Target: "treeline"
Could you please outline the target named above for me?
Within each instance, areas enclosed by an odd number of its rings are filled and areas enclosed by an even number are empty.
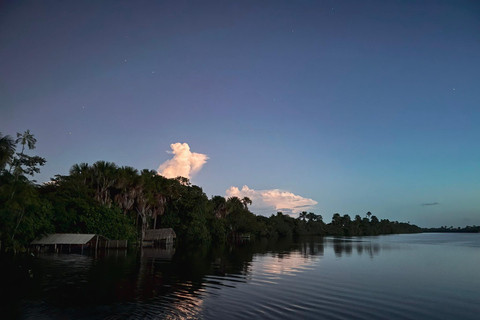
[[[310,213],[304,212],[300,213],[298,218],[293,218],[278,211],[278,213],[269,217],[257,216],[257,221],[265,227],[258,233],[263,236],[279,236],[302,235],[337,236],[360,236],[390,234],[413,233],[421,232],[421,228],[415,225],[384,219],[380,220],[369,212],[363,217],[356,215],[353,220],[348,214],[342,215],[335,213],[329,223],[324,222],[321,215],[317,215],[311,212]]]
[[[422,232],[426,232],[445,233],[480,233],[480,226],[474,226],[476,225],[472,226],[467,226],[463,228],[458,227],[454,228],[453,226],[448,227],[446,226],[442,226],[438,228],[422,228]]]
[[[15,138],[0,135],[0,238],[2,250],[22,250],[36,237],[49,233],[97,233],[112,239],[127,239],[131,241],[142,241],[146,229],[174,228],[178,241],[193,242],[223,241],[229,238],[235,239],[243,236],[278,237],[297,235],[344,235],[348,236],[419,232],[420,228],[409,224],[380,220],[369,212],[365,217],[355,216],[353,220],[347,215],[334,214],[331,222],[325,223],[320,215],[303,212],[296,219],[279,212],[271,217],[257,216],[247,208],[253,202],[248,198],[214,196],[209,199],[201,187],[191,184],[189,180],[183,177],[171,179],[158,175],[156,171],[144,169],[140,171],[128,166],[120,167],[111,162],[99,161],[91,165],[84,163],[73,165],[68,175],[57,175],[48,183],[40,185],[30,179],[46,162],[44,158],[26,155],[26,151],[34,149],[36,141],[32,133],[26,131]]]

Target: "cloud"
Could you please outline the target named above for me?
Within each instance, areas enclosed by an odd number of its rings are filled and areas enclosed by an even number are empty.
[[[434,202],[432,203],[422,203],[421,206],[430,206],[439,205],[439,203],[438,202]]]
[[[252,189],[245,185],[241,190],[238,188],[233,186],[226,190],[227,197],[235,196],[240,198],[249,197],[253,203],[251,207],[251,210],[256,213],[268,215],[275,213],[277,210],[287,214],[296,214],[302,211],[308,211],[319,202],[312,199],[301,197],[290,192],[277,189],[267,190],[259,190],[259,191]]]
[[[192,175],[198,172],[207,161],[209,159],[207,155],[199,153],[192,153],[188,144],[186,143],[175,143],[170,145],[172,152],[167,151],[167,153],[171,153],[175,156],[171,159],[166,161],[160,165],[157,171],[159,174],[168,178],[174,178],[180,176],[185,177],[190,179]]]

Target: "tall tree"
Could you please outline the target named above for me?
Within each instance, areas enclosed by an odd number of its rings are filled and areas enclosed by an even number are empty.
[[[133,208],[138,190],[139,175],[137,170],[131,167],[125,166],[127,167],[122,167],[117,171],[116,187],[118,191],[114,198],[115,201],[125,216],[126,216],[129,211],[133,209]]]
[[[93,172],[92,168],[87,164],[89,163],[82,163],[78,164],[75,164],[70,168],[69,173],[71,177],[74,177],[78,179],[78,182],[80,182],[85,185],[91,183],[93,176]]]
[[[216,218],[224,218],[227,216],[228,212],[226,204],[226,200],[224,197],[220,196],[216,195],[218,196],[213,196],[210,201],[212,206],[213,213]]]
[[[4,169],[5,169],[6,165],[10,164],[12,163],[14,154],[16,149],[15,147],[15,143],[12,137],[8,135],[4,136],[3,137],[0,131],[0,171]]]
[[[44,158],[37,156],[30,156],[25,154],[25,150],[26,146],[29,150],[35,149],[36,140],[29,130],[26,130],[23,134],[17,133],[17,138],[15,143],[22,145],[22,149],[12,160],[10,164],[10,168],[9,172],[13,172],[15,180],[18,180],[21,175],[28,175],[32,176],[36,173],[40,172],[39,166],[43,166],[46,162]]]
[[[156,171],[144,169],[140,174],[139,180],[137,186],[138,189],[136,194],[135,207],[138,216],[141,220],[141,237],[140,241],[142,246],[146,231],[148,227],[149,218],[152,216],[152,207],[154,206],[153,185],[153,178],[157,175]]]
[[[39,215],[47,212],[42,209],[43,203],[38,196],[38,192],[34,184],[26,176],[40,172],[39,166],[45,165],[45,159],[38,156],[30,156],[25,154],[26,148],[34,150],[36,141],[33,135],[28,130],[23,134],[17,133],[17,138],[14,145],[12,138],[8,136],[0,138],[0,227],[0,237],[5,245],[15,251],[19,244],[16,238],[20,231],[29,237],[36,236],[35,231],[42,224],[40,218],[35,222],[35,215]],[[16,148],[15,144],[20,144],[22,147],[21,152],[14,154]],[[10,164],[10,171],[4,170],[6,164]]]
[[[252,205],[253,202],[252,201],[249,197],[244,197],[241,201],[244,206],[245,210],[248,210],[248,205]]]
[[[36,139],[33,134],[31,134],[29,130],[26,130],[23,134],[19,133],[17,133],[17,138],[15,142],[15,143],[19,143],[22,145],[22,149],[20,153],[20,155],[24,155],[25,146],[28,146],[28,149],[33,150],[31,149],[35,149]]]
[[[94,182],[96,189],[95,195],[95,199],[101,203],[110,207],[112,200],[110,196],[110,189],[114,184],[116,180],[118,167],[112,162],[98,161],[92,165],[93,172]]]
[[[369,218],[373,215],[372,214],[369,210],[366,214],[369,219],[371,219]]]

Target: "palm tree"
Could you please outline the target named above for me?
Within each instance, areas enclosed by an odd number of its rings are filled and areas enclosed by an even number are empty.
[[[86,186],[91,186],[93,179],[93,168],[88,165],[88,163],[81,163],[79,164],[75,164],[70,168],[69,172],[70,178],[71,178],[77,183]],[[75,189],[78,189],[79,186],[74,186]]]
[[[114,184],[116,179],[116,175],[118,168],[113,162],[98,161],[92,165],[94,180],[94,184],[96,188],[95,195],[95,199],[101,203],[105,205],[110,206],[112,201],[110,197],[110,189]]]
[[[17,133],[17,138],[15,142],[15,143],[19,143],[22,145],[22,149],[20,155],[20,157],[22,157],[24,153],[25,147],[26,144],[30,150],[35,149],[35,145],[37,140],[34,138],[33,134],[31,134],[29,130],[26,130],[23,134]]]
[[[303,220],[304,222],[307,216],[307,212],[305,211],[304,211],[299,214],[299,218]]]
[[[252,205],[252,201],[249,197],[245,197],[241,200],[243,204],[245,209],[248,210],[248,205]]]
[[[210,201],[213,207],[213,213],[216,218],[224,218],[227,216],[228,212],[226,205],[226,200],[224,197],[220,196],[216,195],[218,196],[213,196]]]
[[[118,194],[115,195],[114,199],[117,204],[122,211],[125,216],[133,207],[138,189],[137,187],[138,181],[138,171],[132,167],[126,166],[120,168],[117,172],[116,187],[118,190]]]
[[[234,196],[233,197],[229,197],[226,202],[226,205],[228,213],[229,214],[233,212],[240,211],[244,209],[244,205],[243,203],[238,197]]]
[[[164,214],[167,201],[167,198],[165,193],[168,179],[167,179],[162,176],[156,174],[153,178],[152,184],[153,190],[152,189],[153,195],[153,199],[152,216],[154,219],[153,225],[153,229],[157,228],[156,227],[157,217]]]
[[[152,216],[152,208],[155,203],[154,201],[154,197],[152,193],[153,188],[152,186],[153,178],[157,175],[156,171],[144,169],[140,174],[137,186],[138,190],[136,194],[135,209],[138,215],[141,219],[141,246],[143,246],[143,241],[145,234],[145,232],[148,227],[148,218]]]
[[[18,154],[18,158],[13,158],[12,161],[9,173],[13,168],[14,172],[15,180],[17,180],[20,174],[24,174],[22,167],[23,161],[25,157],[24,151],[26,146],[30,149],[34,149],[35,147],[36,140],[33,135],[27,130],[22,134],[17,132],[17,139],[15,140],[15,144],[22,144],[22,151]]]
[[[13,160],[13,156],[15,152],[15,145],[14,141],[12,137],[8,135],[4,136],[3,137],[0,131],[0,170],[3,170],[6,166],[7,164],[11,164]]]

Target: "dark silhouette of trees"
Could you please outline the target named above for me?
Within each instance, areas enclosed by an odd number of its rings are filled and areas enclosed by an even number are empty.
[[[43,232],[51,229],[50,221],[47,216],[49,215],[49,203],[40,198],[36,187],[34,181],[30,181],[27,176],[32,176],[36,173],[40,172],[40,167],[46,163],[45,159],[38,156],[31,156],[26,154],[26,149],[31,150],[35,148],[36,139],[28,130],[23,134],[17,133],[17,138],[15,143],[10,136],[0,137],[0,240],[2,245],[1,250],[9,249],[15,251],[22,248],[25,244],[25,239],[35,236],[39,232]],[[19,144],[21,147],[21,152],[14,154]],[[5,169],[7,164],[10,166],[8,171]]]
[[[3,137],[0,131],[0,171],[3,171],[7,165],[9,165],[12,163],[16,148],[15,143],[12,137],[8,135]]]

